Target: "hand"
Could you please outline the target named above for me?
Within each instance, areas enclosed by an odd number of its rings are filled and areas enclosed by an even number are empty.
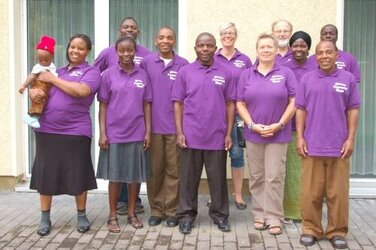
[[[345,159],[351,156],[354,149],[354,141],[349,139],[346,139],[346,140],[343,145],[341,151],[342,157],[340,158]]]
[[[21,85],[18,91],[20,94],[23,94],[26,89],[26,87],[25,87],[22,85]]]
[[[40,89],[30,89],[29,92],[30,99],[35,102],[40,103],[44,103],[45,99],[45,93]]]
[[[303,137],[299,138],[298,136],[296,144],[296,150],[298,155],[304,158],[307,157],[307,153],[308,153],[306,142],[304,138]]]
[[[37,79],[43,82],[49,83],[53,84],[53,82],[57,77],[50,72],[42,72],[38,75]]]
[[[102,135],[100,135],[99,140],[99,147],[102,149],[107,150],[109,148],[108,139],[106,134]]]
[[[176,141],[178,146],[182,147],[180,148],[185,148],[187,147],[185,138],[184,134],[177,134]]]
[[[150,148],[151,146],[151,135],[150,133],[146,133],[145,138],[144,136],[144,141],[143,146],[144,150],[146,150]]]
[[[264,127],[264,128],[261,132],[261,136],[264,137],[271,137],[275,135],[275,134],[281,130],[281,124],[279,123],[274,123],[269,125]]]
[[[225,150],[229,150],[232,146],[233,145],[232,141],[231,136],[229,136],[229,135],[225,137]]]

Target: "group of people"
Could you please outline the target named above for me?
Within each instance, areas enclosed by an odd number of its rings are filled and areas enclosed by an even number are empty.
[[[99,103],[100,152],[96,177],[108,180],[109,212],[107,227],[111,233],[120,233],[118,214],[128,214],[128,222],[136,229],[144,226],[136,214],[144,210],[139,197],[140,184],[147,181],[147,193],[151,211],[148,223],[152,227],[163,223],[169,227],[179,226],[179,231],[185,235],[191,232],[198,208],[198,189],[202,171],[205,165],[210,193],[209,216],[222,232],[231,231],[229,220],[229,203],[226,175],[227,150],[231,160],[234,199],[237,209],[244,210],[247,206],[242,194],[244,171],[244,146],[237,127],[244,126],[244,135],[249,171],[249,190],[252,195],[251,210],[256,230],[266,230],[273,235],[281,234],[284,220],[302,220],[303,233],[300,239],[301,244],[309,246],[326,236],[335,248],[347,248],[346,237],[348,230],[349,158],[353,150],[360,104],[358,85],[360,81],[359,66],[353,56],[336,48],[338,31],[334,25],[325,25],[321,30],[321,40],[315,48],[315,55],[307,57],[312,44],[310,35],[303,31],[292,33],[293,27],[287,20],[280,20],[272,24],[272,33],[262,33],[257,39],[255,64],[235,47],[238,34],[235,24],[228,22],[221,26],[219,34],[222,47],[218,51],[215,36],[206,32],[197,35],[194,48],[198,59],[191,63],[174,52],[176,33],[171,27],[161,27],[153,40],[158,51],[152,52],[135,43],[139,29],[135,19],[128,17],[121,22],[117,42],[100,53],[92,67],[85,60],[91,48],[91,40],[85,35],[79,34],[71,37],[67,47],[68,65],[57,70],[57,75],[47,67],[52,63],[53,46],[42,41],[37,45],[39,64],[46,66],[41,71],[33,72],[20,89],[21,93],[31,83],[29,94],[33,104],[44,106],[38,114],[38,126],[35,126],[36,152],[30,187],[40,192],[41,220],[37,233],[43,237],[51,231],[50,209],[53,195],[68,194],[76,197],[77,211],[77,231],[84,233],[91,228],[85,212],[87,191],[97,187],[90,151],[92,129],[89,110],[96,94]],[[323,198],[328,206],[328,225],[325,232],[321,224]],[[49,62],[43,62],[39,50],[50,52]],[[41,89],[35,85],[39,81],[49,84],[49,89]]]

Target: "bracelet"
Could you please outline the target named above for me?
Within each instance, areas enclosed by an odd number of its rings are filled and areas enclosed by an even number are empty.
[[[251,123],[247,125],[248,129],[250,129],[252,132],[254,125],[255,127],[255,123],[251,122],[253,123]]]

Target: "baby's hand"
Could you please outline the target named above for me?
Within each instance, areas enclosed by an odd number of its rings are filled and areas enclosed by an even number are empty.
[[[18,91],[20,94],[24,94],[22,93],[26,90],[26,86],[25,88],[22,84]]]

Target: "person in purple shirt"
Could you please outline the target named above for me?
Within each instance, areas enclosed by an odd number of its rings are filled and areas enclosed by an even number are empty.
[[[242,72],[237,86],[237,108],[240,116],[248,127],[244,132],[248,157],[249,175],[249,188],[252,195],[252,212],[254,220],[254,228],[259,231],[268,228],[268,232],[273,235],[281,234],[284,216],[283,207],[283,199],[285,172],[285,163],[288,144],[291,140],[291,119],[295,112],[294,104],[296,79],[292,71],[276,62],[277,50],[277,42],[274,35],[263,33],[257,38],[256,50],[259,61],[253,67]]]
[[[293,220],[301,221],[300,208],[300,171],[301,161],[296,152],[296,136],[295,119],[293,116],[292,123],[292,140],[287,149],[286,168],[286,175],[284,189],[284,198],[283,200],[285,221]],[[298,82],[299,82],[303,75],[312,70],[316,69],[316,65],[307,60],[308,55],[311,44],[311,39],[310,35],[303,31],[298,31],[293,34],[290,39],[289,44],[292,51],[293,57],[290,61],[283,63],[283,65],[289,68],[293,71]]]
[[[350,157],[354,148],[360,104],[360,98],[357,81],[353,74],[336,67],[337,49],[335,43],[329,40],[320,41],[316,48],[316,56],[319,67],[303,76],[297,89],[296,100],[297,113],[296,118],[297,140],[297,153],[302,157],[301,176],[302,190],[301,200],[302,234],[299,242],[305,246],[311,246],[318,240],[325,237],[330,240],[333,247],[342,249],[348,247],[345,238],[348,232],[349,208],[349,179]],[[328,221],[326,230],[324,231],[321,222],[324,197],[326,202],[328,213]]]
[[[93,65],[99,68],[101,72],[102,72],[110,66],[118,64],[118,58],[115,47],[116,46],[112,45],[111,46],[103,50],[94,61]],[[125,17],[120,24],[118,33],[119,37],[127,36],[131,36],[136,41],[139,31],[138,25],[136,21],[133,17]],[[137,44],[136,47],[136,52],[134,60],[135,64],[139,65],[144,57],[152,53],[146,48],[142,46]]]
[[[138,219],[135,212],[136,204],[136,200],[139,193],[138,184],[145,181],[150,174],[150,169],[147,150],[150,146],[151,140],[151,108],[152,92],[146,72],[138,67],[133,63],[136,47],[136,42],[129,36],[119,37],[115,45],[119,59],[119,64],[109,68],[102,73],[102,80],[97,98],[100,103],[99,114],[100,136],[99,140],[100,152],[98,163],[97,177],[109,180],[109,185],[108,190],[110,211],[107,223],[108,230],[113,233],[119,233],[120,229],[117,217],[117,203],[119,195],[121,183],[127,183],[128,187],[128,222],[136,229],[143,227],[142,221]]]
[[[101,72],[110,67],[114,65],[118,65],[119,59],[114,45],[113,45],[103,50],[98,56],[95,60],[93,65],[99,68]],[[130,36],[136,41],[137,37],[139,33],[139,29],[138,25],[136,21],[133,17],[125,17],[121,22],[119,26],[118,33],[118,37]],[[118,205],[118,214],[123,215],[127,214],[127,210],[128,194],[127,185],[122,185]],[[134,59],[135,64],[139,65],[145,56],[151,54],[151,51],[137,44]],[[141,202],[141,197],[137,197],[136,213],[144,213],[144,208]]]
[[[175,54],[173,50],[176,43],[176,38],[175,31],[169,27],[163,27],[159,29],[154,41],[158,51],[144,58],[141,66],[147,73],[149,77],[153,94],[152,117],[152,129],[151,162],[152,174],[147,181],[147,193],[151,211],[151,215],[148,221],[150,226],[158,226],[165,217],[165,225],[169,227],[177,226],[178,222],[176,215],[176,210],[179,200],[179,168],[180,150],[176,143],[176,130],[174,120],[174,114],[173,103],[171,100],[171,91],[181,67],[189,63],[187,60]]]
[[[220,26],[220,40],[223,46],[216,53],[214,59],[223,64],[230,70],[234,79],[237,84],[241,71],[252,66],[250,58],[235,48],[235,44],[237,37],[237,29],[234,23],[227,22]],[[247,206],[243,199],[242,192],[244,173],[244,149],[238,145],[237,126],[243,126],[243,122],[236,113],[231,136],[232,136],[233,145],[229,152],[231,163],[231,169],[235,204],[238,209],[242,210],[246,209]]]
[[[343,69],[350,72],[354,75],[357,82],[360,83],[361,79],[360,68],[356,58],[351,54],[344,51],[340,50],[337,49],[337,55],[336,64],[337,68],[342,69]],[[338,37],[338,30],[336,26],[332,24],[328,24],[323,26],[320,32],[320,40],[322,41],[327,40],[331,41],[335,44],[336,44]],[[316,59],[314,55],[309,58],[309,60],[316,64]]]
[[[214,60],[214,55],[217,48],[215,37],[211,34],[206,32],[198,35],[195,43],[196,61],[183,67],[179,72],[177,80],[172,89],[172,98],[174,102],[177,144],[182,148],[180,170],[180,200],[177,210],[177,215],[179,219],[179,231],[184,234],[190,233],[194,221],[197,215],[198,188],[203,167],[205,165],[212,202],[209,208],[209,215],[220,230],[226,232],[231,230],[228,220],[229,212],[229,207],[226,174],[226,166],[227,150],[232,147],[231,132],[234,118],[235,106],[234,102],[236,98],[235,87],[231,73],[221,64]]]
[[[57,70],[59,78],[50,72],[43,72],[39,74],[38,80],[52,84],[48,95],[49,101],[40,117],[41,127],[35,130],[36,146],[36,153],[32,173],[30,188],[38,191],[40,195],[41,219],[37,232],[41,237],[49,234],[51,229],[50,211],[53,195],[67,194],[75,196],[77,209],[77,232],[84,233],[90,229],[90,224],[86,215],[87,190],[96,189],[97,187],[91,156],[91,148],[92,126],[89,110],[100,84],[100,73],[98,69],[89,65],[85,60],[92,47],[91,39],[82,33],[70,37],[66,52],[68,65]],[[39,89],[30,90],[30,97],[33,101],[42,102],[45,94]]]
[[[292,24],[289,21],[285,20],[277,20],[279,21],[275,21],[272,25],[272,32],[275,37],[277,40],[277,44],[278,44],[276,61],[279,63],[283,63],[288,61],[291,60],[292,56],[292,52],[290,48],[289,47],[289,41],[292,34],[293,28]]]

